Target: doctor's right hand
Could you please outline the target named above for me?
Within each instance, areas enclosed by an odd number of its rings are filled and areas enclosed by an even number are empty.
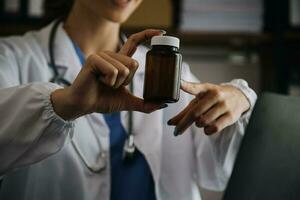
[[[71,86],[54,91],[51,95],[51,99],[54,110],[59,116],[66,120],[71,120],[90,113],[109,113],[123,111],[137,111],[149,113],[167,106],[164,104],[160,104],[146,103],[140,98],[133,95],[126,86],[130,83],[139,65],[137,61],[131,58],[137,49],[138,45],[150,39],[154,36],[162,34],[161,30],[154,30],[150,29],[132,35],[122,47],[119,53],[105,51],[94,55],[90,55],[87,59],[84,66]]]

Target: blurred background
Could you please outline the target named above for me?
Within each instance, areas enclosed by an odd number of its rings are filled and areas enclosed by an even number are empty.
[[[234,78],[245,78],[257,92],[268,91],[300,96],[300,0],[145,0],[137,11],[123,27],[124,32],[128,34],[150,27],[163,29],[167,30],[169,35],[173,35],[181,38],[182,44],[181,52],[184,56],[185,61],[189,63],[193,72],[203,82],[209,82],[218,83],[228,81]],[[7,36],[13,34],[22,34],[28,30],[40,28],[49,22],[43,11],[43,0],[0,0],[0,36]]]

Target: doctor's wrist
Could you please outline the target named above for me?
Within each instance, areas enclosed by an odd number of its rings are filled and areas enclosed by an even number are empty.
[[[59,116],[65,120],[68,121],[73,120],[82,116],[86,114],[77,104],[75,100],[71,97],[70,92],[68,87],[62,89],[58,89],[51,93],[50,97],[54,112]]]

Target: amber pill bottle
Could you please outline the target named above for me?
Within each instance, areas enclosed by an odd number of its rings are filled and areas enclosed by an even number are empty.
[[[181,75],[182,57],[179,51],[180,40],[178,38],[169,36],[155,36],[151,39],[151,43],[152,49],[147,53],[146,60],[145,74],[144,87],[144,92],[143,97],[146,102],[171,103],[174,103],[178,101],[180,96],[180,85]]]

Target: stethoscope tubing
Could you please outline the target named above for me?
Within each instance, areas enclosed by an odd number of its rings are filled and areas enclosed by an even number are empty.
[[[62,77],[59,73],[58,68],[55,61],[54,43],[59,25],[63,22],[63,19],[58,19],[54,24],[51,30],[49,40],[49,53],[50,61],[49,65],[50,67],[53,71],[54,75],[50,82],[56,83],[60,85],[68,86],[72,85],[70,84],[72,83]],[[100,154],[99,152],[100,157],[99,159],[98,166],[92,166],[86,158],[74,140],[71,141],[73,147],[74,147],[75,151],[88,169],[95,173],[99,173],[106,169],[107,163],[107,158],[103,148],[102,147],[101,143],[96,135],[95,136],[100,149]],[[132,135],[133,119],[133,115],[131,111],[129,111],[128,122],[128,138],[133,136]],[[126,40],[126,36],[122,33],[120,37],[122,43],[124,44]],[[133,92],[134,90],[134,85],[132,82],[129,87],[130,87],[130,91]]]

